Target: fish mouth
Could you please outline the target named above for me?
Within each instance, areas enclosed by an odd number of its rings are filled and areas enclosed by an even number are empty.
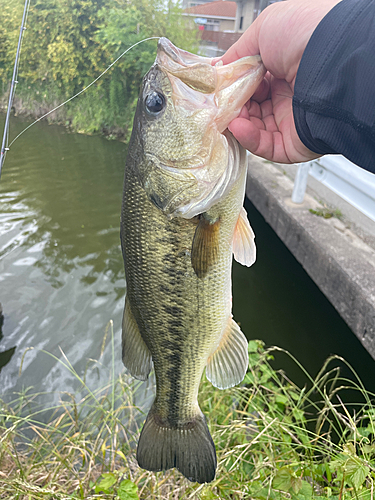
[[[260,56],[247,56],[225,66],[220,62],[212,65],[213,59],[192,54],[176,47],[165,37],[159,39],[157,53],[156,62],[167,74],[172,86],[174,100],[181,99],[186,93],[186,86],[204,95],[200,99],[206,101],[208,105],[212,99],[217,110],[214,120],[218,131],[222,134],[231,121],[239,115],[243,106],[251,97],[263,79],[266,71]]]

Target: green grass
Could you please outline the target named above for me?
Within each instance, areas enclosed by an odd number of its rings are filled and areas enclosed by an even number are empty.
[[[341,211],[339,209],[335,209],[324,206],[322,209],[316,209],[318,210],[310,209],[309,208],[309,212],[320,217],[327,219],[334,217],[340,220],[341,220],[343,216]]]
[[[37,396],[26,391],[10,404],[1,403],[0,418],[0,498],[9,500],[112,499],[128,500],[135,499],[308,499],[313,498],[350,499],[372,499],[375,474],[375,445],[374,441],[375,411],[369,395],[354,373],[353,381],[342,379],[337,368],[331,368],[335,358],[330,358],[314,380],[310,378],[309,387],[299,388],[281,372],[277,372],[269,365],[274,349],[266,350],[261,341],[251,341],[249,345],[250,367],[243,384],[239,387],[224,391],[216,390],[204,377],[200,390],[200,404],[206,416],[217,448],[218,466],[215,480],[207,485],[192,484],[174,470],[163,473],[151,473],[138,468],[135,458],[135,449],[144,416],[131,399],[136,386],[129,387],[124,375],[116,376],[113,369],[107,386],[92,392],[65,357],[63,364],[78,380],[84,397],[78,402],[74,394],[62,393],[59,406],[46,410],[38,409]],[[349,390],[360,393],[364,404],[343,404],[341,395]],[[41,423],[47,414],[49,423]],[[112,331],[112,351],[114,355]]]

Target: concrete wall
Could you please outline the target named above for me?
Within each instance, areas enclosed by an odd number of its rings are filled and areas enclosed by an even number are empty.
[[[315,198],[309,194],[305,195],[305,202],[299,206],[291,202],[293,182],[287,175],[283,167],[250,156],[246,194],[273,229],[336,309],[371,355],[375,358],[375,245],[372,238],[367,238],[356,229],[356,216],[351,220],[340,220],[335,217],[326,219],[310,212],[310,208],[318,212],[325,207],[319,202],[319,195]]]
[[[246,30],[254,20],[254,6],[255,2],[254,0],[250,0],[250,1],[245,2],[243,12],[243,21],[242,32]]]
[[[235,24],[235,20],[220,20],[219,30],[222,31],[234,31]]]
[[[254,17],[254,12],[255,0],[241,0],[237,2],[236,20],[235,27],[235,31],[244,32],[250,25],[253,21]],[[242,17],[242,25],[240,29],[241,21]]]

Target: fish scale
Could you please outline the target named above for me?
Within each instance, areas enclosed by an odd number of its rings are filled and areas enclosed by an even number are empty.
[[[205,368],[207,377],[216,387],[227,388],[239,383],[244,377],[248,365],[247,341],[231,314],[231,277],[232,255],[243,264],[250,265],[255,261],[254,237],[243,208],[246,173],[246,154],[228,131],[220,130],[223,126],[222,105],[227,103],[229,121],[241,108],[246,99],[239,91],[252,93],[265,73],[259,58],[246,58],[233,68],[214,69],[206,59],[180,51],[165,39],[160,39],[155,64],[145,77],[138,102],[125,168],[123,203],[121,217],[121,239],[127,285],[123,323],[123,362],[132,375],[144,381],[154,366],[156,381],[156,396],[140,435],[137,452],[139,466],[154,472],[175,467],[190,480],[202,483],[214,480],[216,468],[215,447],[197,399],[200,381]],[[204,94],[215,90],[214,81],[219,82],[218,94]],[[206,73],[210,75],[209,83],[198,80]],[[234,86],[236,96],[231,96],[230,85]],[[194,71],[195,60],[199,67]]]
[[[142,325],[143,339],[152,353],[157,383],[156,405],[167,415],[170,410],[162,410],[172,405],[181,419],[191,418],[191,413],[186,415],[186,408],[194,404],[189,399],[197,398],[197,390],[208,356],[211,352],[213,343],[217,341],[227,321],[231,290],[224,284],[230,282],[230,269],[231,253],[226,249],[238,217],[234,209],[232,217],[227,212],[221,223],[222,252],[217,265],[203,281],[196,276],[190,262],[190,251],[197,222],[178,218],[169,220],[148,200],[139,184],[131,177],[125,180],[125,189],[128,194],[123,207],[123,232],[122,240],[125,256],[125,272],[127,277],[127,296],[133,305],[132,311],[138,322]],[[137,221],[134,225],[129,214],[133,214]],[[184,372],[184,377],[178,376],[179,371]],[[165,366],[174,367],[165,372]],[[178,389],[172,391],[173,382]],[[138,259],[141,253],[143,262]],[[200,332],[200,336],[196,337],[196,332]],[[178,352],[184,352],[183,358]],[[170,371],[175,371],[172,378]],[[227,202],[231,205],[230,197]]]

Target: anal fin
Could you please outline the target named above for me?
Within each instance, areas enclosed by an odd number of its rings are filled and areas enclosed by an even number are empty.
[[[130,308],[129,300],[126,297],[122,326],[122,359],[125,366],[130,372],[133,377],[140,380],[146,380],[152,368],[152,358],[149,350],[141,336],[138,326]]]
[[[209,219],[206,214],[201,214],[199,223],[196,229],[192,245],[191,260],[192,266],[196,274],[200,278],[205,277],[210,267],[217,262],[218,256],[220,219],[213,220],[215,221]]]
[[[235,260],[241,264],[249,267],[256,261],[256,255],[255,236],[249,222],[245,208],[242,207],[236,226],[233,239],[233,252]]]
[[[214,386],[220,389],[226,389],[234,386],[242,381],[246,373],[248,366],[248,343],[246,338],[237,323],[231,317],[218,347],[214,353],[208,359],[206,370],[206,377]]]

